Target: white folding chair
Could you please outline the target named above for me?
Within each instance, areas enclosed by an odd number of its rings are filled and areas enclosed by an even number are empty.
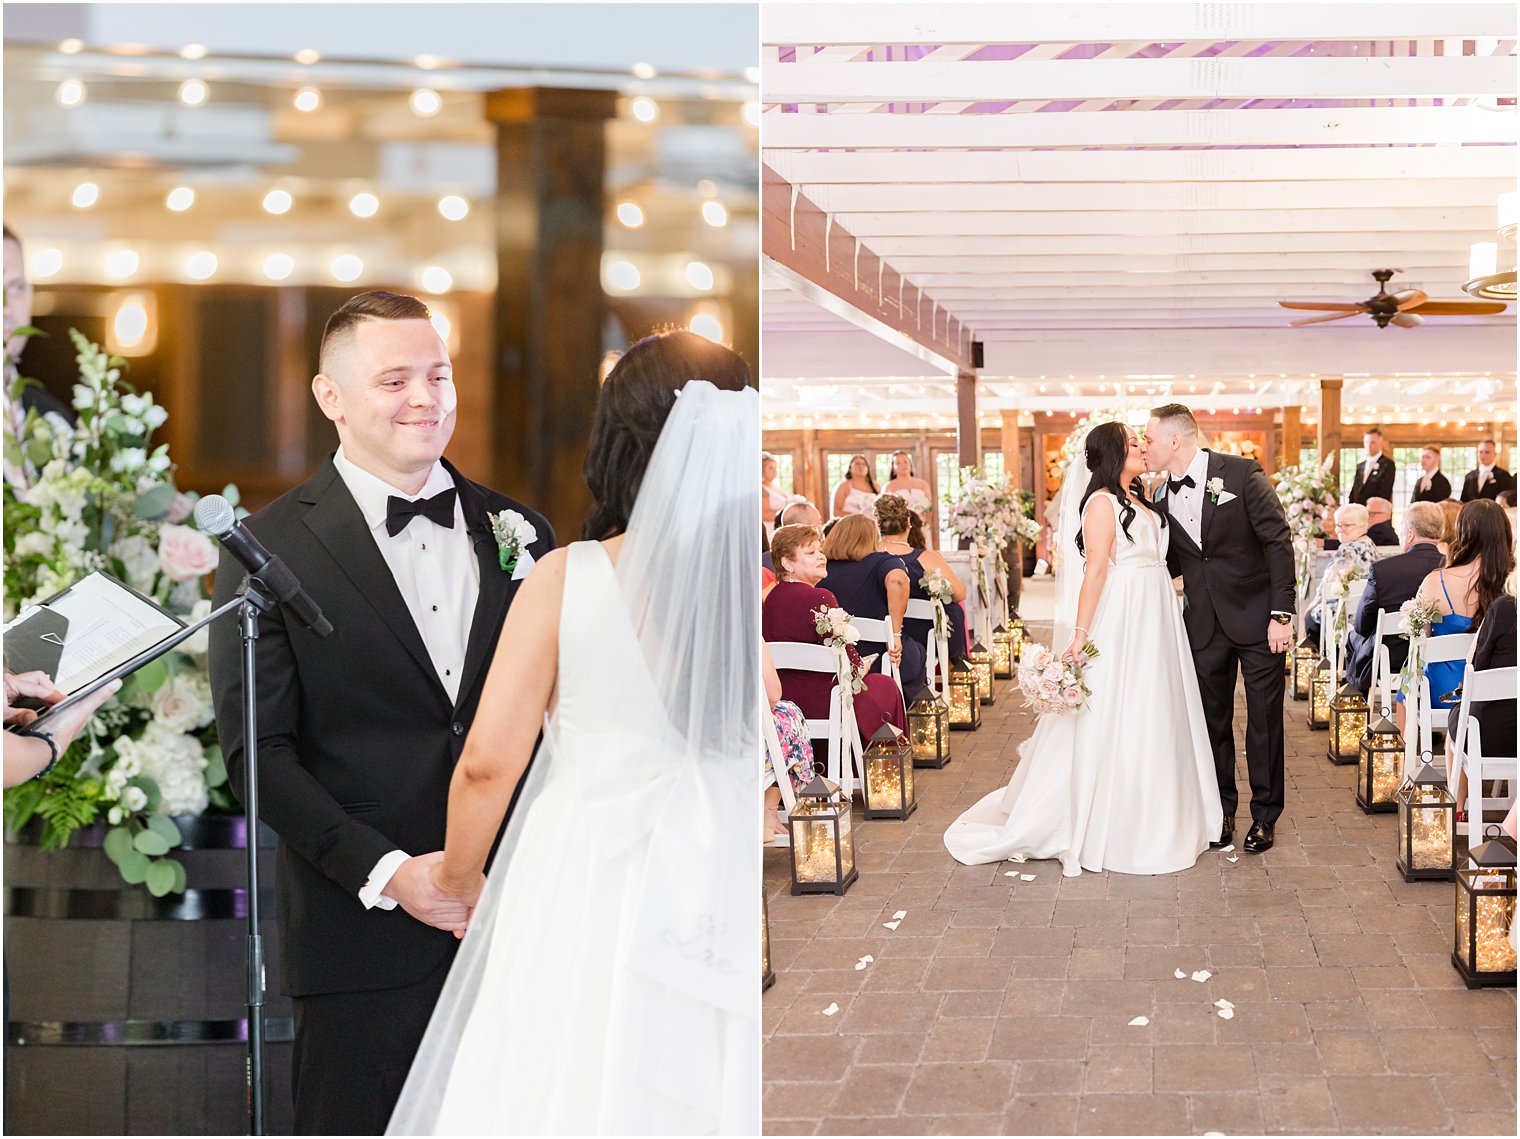
[[[780,742],[773,712],[770,707],[766,705],[762,718],[764,739],[771,763],[762,787],[762,792],[772,784],[777,785],[785,812],[789,815],[795,806],[795,792],[791,785],[791,779],[786,775],[785,758]]]
[[[861,755],[858,730],[852,710],[846,714],[836,680],[831,689],[828,718],[824,719],[807,719],[810,740],[824,740],[828,747],[827,776],[847,794],[852,793],[855,762]],[[776,669],[824,673],[837,678],[838,665],[834,650],[820,644],[801,642],[767,642]],[[851,758],[849,763],[842,762],[847,749]]]
[[[947,641],[944,654],[940,652],[940,646],[932,628],[936,609],[932,602],[924,599],[909,599],[905,613],[905,619],[916,619],[930,622],[930,627],[925,639],[926,661],[926,681],[931,692],[948,692],[950,666]],[[940,682],[936,686],[936,676]]]
[[[1517,680],[1520,670],[1515,667],[1475,670],[1469,664],[1462,681],[1463,697],[1459,707],[1457,729],[1451,741],[1451,760],[1448,785],[1455,796],[1463,771],[1467,779],[1467,800],[1464,805],[1467,813],[1466,831],[1470,844],[1483,836],[1483,809],[1487,805],[1506,810],[1516,801],[1517,757],[1497,753],[1507,750],[1514,751],[1514,740],[1490,740],[1488,746],[1494,754],[1485,753],[1478,718],[1471,715],[1472,706],[1488,701],[1515,700]],[[1482,784],[1484,779],[1507,781],[1507,796],[1483,797]]]
[[[875,642],[885,644],[890,651],[897,643],[897,634],[892,630],[890,618],[875,619],[853,616],[853,625],[859,633],[862,641]],[[882,673],[893,679],[901,690],[900,670],[893,662],[888,652],[883,652],[880,663]]]
[[[1449,708],[1434,707],[1434,696],[1441,696],[1447,693],[1432,693],[1428,675],[1420,675],[1420,703],[1418,717],[1418,753],[1433,752],[1433,737],[1436,732],[1446,733]],[[1476,637],[1475,632],[1424,637],[1422,641],[1422,661],[1427,664],[1443,661],[1466,660]],[[1406,733],[1410,727],[1406,714]]]
[[[1386,715],[1392,714],[1399,675],[1391,670],[1390,651],[1383,641],[1398,635],[1397,631],[1402,615],[1398,610],[1379,612],[1373,645],[1371,678],[1368,690],[1369,701]]]

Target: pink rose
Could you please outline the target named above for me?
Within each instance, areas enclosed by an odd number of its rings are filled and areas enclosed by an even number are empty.
[[[187,582],[211,573],[217,566],[218,558],[216,546],[206,534],[189,527],[165,524],[159,531],[159,565],[166,576],[177,582]]]
[[[193,509],[193,505],[189,497],[182,493],[177,493],[165,518],[166,523],[179,523],[190,517]]]

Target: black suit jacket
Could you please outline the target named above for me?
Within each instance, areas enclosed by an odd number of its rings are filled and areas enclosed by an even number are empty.
[[[1376,467],[1369,476],[1367,469],[1369,461],[1365,459],[1358,463],[1348,501],[1365,505],[1370,498],[1379,497],[1392,500],[1395,475],[1395,467],[1393,461],[1386,455],[1381,455],[1375,461]]]
[[[1375,546],[1397,546],[1401,545],[1400,539],[1391,522],[1386,521],[1375,524],[1368,529],[1367,536]]]
[[[1415,481],[1415,488],[1411,498],[1411,503],[1420,501],[1443,502],[1451,498],[1451,485],[1446,476],[1438,470],[1431,477],[1431,485],[1429,490],[1420,490],[1420,482],[1424,475]]]
[[[480,568],[480,586],[456,703],[450,703],[415,623],[357,504],[330,459],[309,480],[245,521],[251,531],[289,566],[335,628],[322,640],[279,613],[261,617],[257,642],[260,816],[279,834],[277,900],[285,989],[292,996],[393,988],[418,981],[458,947],[453,934],[425,925],[399,908],[366,910],[357,896],[375,863],[392,849],[418,855],[443,848],[448,785],[477,706],[507,607],[519,586],[501,569],[486,513],[512,508],[527,517],[540,536],[529,549],[536,560],[554,548],[553,530],[542,516],[462,476],[448,463]],[[224,620],[211,627],[210,668],[222,747],[233,788],[241,792],[246,768],[242,722],[241,644],[236,621]],[[215,582],[215,605],[232,599],[244,578],[242,568],[224,552]]]
[[[1348,633],[1346,673],[1349,681],[1365,695],[1370,684],[1378,614],[1398,610],[1403,603],[1413,598],[1425,577],[1443,564],[1444,559],[1434,542],[1420,541],[1407,552],[1375,561],[1370,570],[1366,585]],[[1384,644],[1389,650],[1390,666],[1395,672],[1402,668],[1408,653],[1408,639],[1403,637],[1386,638]]]
[[[1485,483],[1480,492],[1477,486],[1478,470],[1471,471],[1465,477],[1460,499],[1464,503],[1480,498],[1494,500],[1502,491],[1515,489],[1515,478],[1508,471],[1495,465],[1492,469],[1491,476]]]
[[[1281,503],[1270,481],[1254,460],[1209,451],[1205,482],[1220,478],[1232,499],[1216,503],[1205,488],[1201,519],[1201,549],[1174,518],[1169,520],[1168,564],[1171,574],[1183,576],[1186,605],[1183,615],[1191,646],[1196,650],[1208,643],[1216,623],[1235,644],[1256,645],[1265,643],[1271,612],[1295,612],[1295,566],[1290,534]]]

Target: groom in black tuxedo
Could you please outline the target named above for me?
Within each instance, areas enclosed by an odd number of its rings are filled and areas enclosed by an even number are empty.
[[[1149,469],[1168,474],[1157,497],[1170,517],[1168,565],[1171,574],[1184,578],[1184,621],[1193,655],[1219,783],[1224,823],[1218,846],[1232,842],[1238,797],[1235,779],[1234,700],[1237,666],[1244,679],[1247,707],[1246,750],[1251,791],[1252,824],[1243,845],[1248,852],[1259,853],[1271,848],[1285,796],[1283,707],[1285,687],[1282,653],[1292,647],[1296,572],[1289,530],[1279,498],[1259,465],[1249,459],[1199,449],[1197,423],[1186,405],[1170,404],[1151,411],[1144,446]]]
[[[323,640],[277,613],[261,618],[258,642],[260,794],[263,817],[279,835],[277,902],[284,984],[295,1009],[293,1076],[297,1133],[383,1134],[467,922],[467,910],[435,887],[430,871],[441,858],[450,777],[473,718],[506,610],[527,570],[555,544],[543,517],[468,479],[441,458],[456,422],[456,398],[448,353],[417,298],[371,291],[346,302],[326,324],[313,392],[342,446],[308,481],[246,520],[250,530],[295,573],[335,629]],[[221,741],[233,788],[241,789],[245,769],[241,714],[240,638],[233,622],[220,622],[211,629],[210,663]],[[515,561],[502,557],[487,514],[515,510],[534,531]],[[244,574],[225,552],[216,577],[215,604],[235,596]]]

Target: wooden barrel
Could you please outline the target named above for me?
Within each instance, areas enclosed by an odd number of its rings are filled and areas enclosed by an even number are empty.
[[[6,1020],[5,1132],[11,1134],[246,1134],[246,820],[238,815],[178,820],[185,843],[175,854],[188,872],[186,893],[155,899],[142,887],[127,887],[101,849],[105,826],[86,828],[66,850],[43,852],[36,825],[6,837],[4,931],[9,1003]],[[274,835],[265,828],[260,835],[261,898],[266,962],[266,1128],[270,1134],[291,1133],[290,1075],[291,1003],[279,993],[279,946],[273,918]]]

